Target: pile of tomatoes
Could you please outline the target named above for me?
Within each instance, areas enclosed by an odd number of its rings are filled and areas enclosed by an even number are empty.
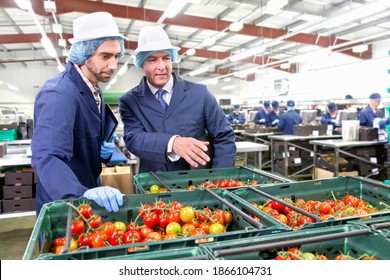
[[[182,237],[199,236],[210,234],[217,234],[226,232],[228,225],[232,222],[233,217],[230,211],[219,209],[212,210],[206,207],[201,209],[196,209],[190,206],[184,206],[176,200],[167,204],[164,201],[160,200],[152,204],[142,204],[138,209],[138,215],[133,221],[126,223],[121,221],[111,222],[103,222],[100,215],[93,213],[93,209],[90,205],[83,203],[77,207],[71,204],[70,205],[76,210],[77,216],[73,219],[71,228],[70,249],[71,252],[81,247],[98,248],[108,246],[117,246],[123,244],[127,244],[174,239]],[[51,246],[51,250],[56,254],[63,252],[65,247],[65,237],[58,237],[53,240]],[[197,242],[207,242],[208,238],[200,237]]]
[[[189,185],[186,189],[186,190],[191,191],[197,189],[201,189],[222,188],[245,187],[246,186],[256,186],[260,184],[257,180],[253,180],[249,179],[248,180],[234,179],[220,179],[222,180],[214,181],[214,182],[209,180],[205,181],[205,182],[198,185]],[[145,192],[149,194],[154,193],[166,192],[169,191],[165,188],[157,186],[159,185],[154,184]]]
[[[323,254],[318,253],[304,252],[299,249],[295,247],[294,247],[284,251],[279,251],[274,259],[277,260],[329,260],[329,258]],[[376,260],[378,259],[373,256],[369,256],[368,254],[364,254],[356,258],[353,257],[348,254],[344,254],[340,252],[341,253],[337,254],[334,260]]]
[[[322,202],[313,200],[305,200],[301,198],[297,198],[294,202],[289,198],[284,198],[283,201],[287,203],[295,206],[305,211],[305,212],[313,214],[319,217],[323,221],[333,218],[337,219],[346,217],[363,215],[378,212],[378,209],[364,200],[347,193],[342,199],[326,200]],[[273,200],[269,200],[260,205],[254,202],[251,203],[254,207],[258,208],[267,214],[271,216],[280,222],[294,229],[298,229],[307,223],[314,223],[315,219],[293,210],[291,208]],[[252,212],[251,216],[254,218],[256,217]]]

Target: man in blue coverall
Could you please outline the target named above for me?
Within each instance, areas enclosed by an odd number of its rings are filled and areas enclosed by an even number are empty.
[[[266,126],[269,127],[276,127],[280,117],[284,112],[279,106],[279,102],[277,101],[272,101],[271,106],[272,106],[272,110],[266,115]]]
[[[238,105],[234,105],[233,110],[234,111],[230,113],[228,117],[228,121],[232,124],[244,124],[246,120],[245,117],[244,113],[240,112],[240,105],[236,104]]]
[[[283,135],[294,135],[293,131],[294,125],[296,125],[302,123],[302,119],[300,115],[296,112],[295,111],[295,103],[293,100],[289,100],[286,105],[287,105],[287,112],[281,115],[277,124],[277,128],[281,131]]]
[[[378,93],[373,93],[369,96],[370,102],[370,103],[358,113],[358,119],[360,122],[360,126],[373,127],[379,127],[380,129],[384,129],[386,125],[390,124],[388,119],[383,119],[383,114],[381,110],[378,110],[379,105],[381,101],[381,95]]]
[[[327,106],[327,111],[329,111],[322,115],[321,120],[321,124],[324,124],[333,125],[333,129],[338,128],[341,126],[338,120],[337,119],[337,105],[333,102],[329,102],[329,103]]]
[[[145,74],[139,85],[129,91],[120,97],[119,104],[121,118],[124,124],[124,139],[128,150],[140,158],[140,173],[144,172],[186,170],[189,164],[192,168],[204,166],[212,160],[212,168],[221,168],[233,166],[236,152],[235,139],[235,134],[224,113],[215,98],[204,85],[185,81],[172,72],[172,62],[177,59],[179,48],[172,46],[168,36],[161,26],[148,26],[142,28],[139,35],[135,63],[136,67],[142,68]],[[207,153],[212,143],[215,156],[210,157]],[[204,139],[206,133],[210,141],[197,140]]]
[[[266,122],[266,116],[270,110],[270,105],[269,101],[264,101],[263,105],[263,109],[260,109],[256,114],[254,120],[255,124],[265,124]]]
[[[105,121],[104,103],[98,82],[108,82],[117,68],[118,59],[125,55],[124,42],[125,37],[120,34],[114,19],[111,14],[104,12],[97,12],[81,16],[73,21],[73,31],[74,37],[69,40],[72,45],[69,54],[69,61],[66,66],[66,70],[46,82],[36,97],[34,105],[34,132],[31,144],[32,154],[32,165],[38,177],[36,192],[36,210],[38,215],[43,204],[56,200],[72,198],[85,197],[94,201],[109,212],[118,211],[123,202],[123,195],[116,189],[109,186],[101,186],[99,177],[102,169],[102,163],[108,163],[115,148],[113,141],[105,142],[103,138],[104,125]]]

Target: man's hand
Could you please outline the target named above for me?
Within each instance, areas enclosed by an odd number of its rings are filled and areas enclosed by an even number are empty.
[[[205,141],[200,141],[190,137],[176,137],[173,144],[173,152],[177,155],[181,157],[189,163],[192,167],[197,168],[199,164],[202,165],[206,165],[206,163],[210,161],[210,157],[206,153],[208,149],[209,142]]]

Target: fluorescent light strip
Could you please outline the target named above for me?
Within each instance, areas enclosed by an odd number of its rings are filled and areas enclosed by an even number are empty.
[[[188,2],[189,1],[183,0],[173,0],[165,11],[163,16],[164,16],[167,18],[172,18],[176,16],[184,7]]]
[[[228,58],[231,61],[237,61],[251,56],[256,55],[265,51],[265,47],[263,46],[259,46],[237,54],[233,55]]]
[[[206,66],[202,67],[198,69],[192,71],[187,74],[190,76],[195,76],[205,72],[209,71],[209,66]]]

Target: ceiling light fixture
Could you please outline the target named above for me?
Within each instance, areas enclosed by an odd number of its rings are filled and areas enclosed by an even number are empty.
[[[5,85],[9,88],[8,89],[15,91],[19,91],[19,88],[18,87],[6,82],[0,80],[0,85],[4,84]]]
[[[280,65],[280,68],[283,69],[289,69],[290,67],[290,63],[286,62],[288,63],[284,63]]]
[[[173,0],[165,11],[163,15],[163,17],[170,18],[172,18],[176,16],[184,7],[188,2],[187,0]]]
[[[189,76],[195,76],[205,72],[209,71],[209,66],[206,66],[199,68],[188,73]]]
[[[251,56],[256,55],[265,51],[265,47],[264,46],[260,46],[258,47],[254,47],[256,48],[249,49],[243,52],[233,55],[228,58],[231,61],[237,61]]]
[[[211,46],[215,44],[216,43],[216,39],[213,37],[209,37],[205,39],[203,43],[204,46]]]
[[[186,53],[188,56],[192,56],[195,55],[196,51],[194,48],[191,48],[187,50]]]
[[[390,6],[388,0],[376,0],[378,1],[373,1],[360,6],[360,7],[351,10],[347,12],[334,17],[332,17],[320,24],[323,28],[332,28],[358,19],[367,17],[376,13],[384,11]]]
[[[352,50],[353,53],[360,53],[364,52],[368,50],[368,45],[362,44],[363,45],[358,45],[353,47]]]
[[[235,85],[231,85],[223,87],[222,86],[221,90],[224,91],[230,90],[235,88],[237,86]]]
[[[57,57],[57,53],[51,41],[48,37],[44,36],[41,39],[41,43],[44,47],[49,56],[55,58],[53,57]]]
[[[15,0],[16,4],[18,5],[20,9],[28,10],[32,9],[32,6],[30,0]]]
[[[233,32],[236,32],[242,30],[244,26],[243,22],[239,21],[234,21],[236,22],[231,23],[229,27],[229,30]]]

